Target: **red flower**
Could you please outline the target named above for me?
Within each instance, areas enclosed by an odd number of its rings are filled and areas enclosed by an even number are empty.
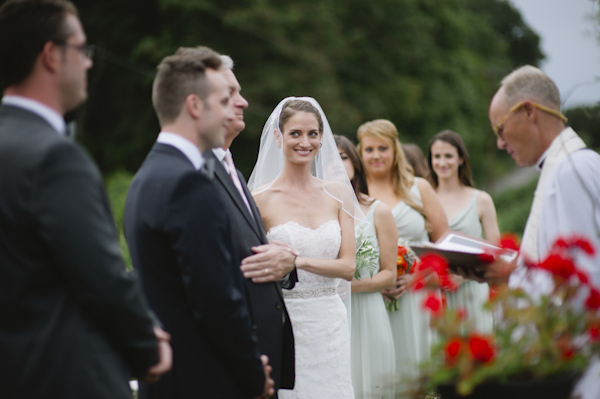
[[[578,278],[582,284],[588,284],[589,282],[589,278],[585,272],[579,270],[575,272]]]
[[[446,343],[445,350],[445,354],[447,363],[452,364],[453,364],[461,349],[463,345],[463,341],[458,338],[454,338],[450,340]]]
[[[600,327],[599,329],[598,325],[593,325],[589,328],[588,332],[592,341],[595,342],[599,341],[600,337]]]
[[[419,266],[419,270],[423,270],[432,269],[439,274],[447,274],[448,263],[445,258],[436,254],[431,253],[424,255],[421,259]]]
[[[430,309],[433,313],[437,313],[438,312],[442,309],[442,302],[438,299],[436,295],[432,294],[426,298],[426,299],[424,303],[424,307]]]
[[[589,309],[594,310],[598,310],[600,307],[600,292],[595,288],[591,288],[590,290],[590,294],[585,303],[586,307]]]
[[[479,258],[480,262],[485,263],[491,263],[495,262],[496,258],[493,253],[481,253],[480,255],[479,253]]]
[[[591,243],[586,239],[582,237],[580,237],[575,240],[574,245],[578,246],[580,248],[590,256],[595,254],[595,249]]]
[[[494,356],[494,350],[489,340],[483,337],[476,334],[472,334],[469,339],[469,348],[472,355],[474,359],[481,361],[486,363],[492,360]]]
[[[518,251],[519,249],[519,242],[518,237],[514,234],[512,233],[502,234],[500,241],[500,246],[505,249],[509,249]]]
[[[573,356],[574,352],[574,351],[573,347],[569,347],[567,348],[562,350],[561,356],[563,360],[567,360],[571,358]]]
[[[566,280],[570,277],[576,273],[575,266],[572,260],[564,257],[559,254],[555,253],[551,253],[539,266],[541,268],[550,271],[554,275],[562,278]]]
[[[413,287],[413,290],[417,291],[422,289],[426,286],[425,285],[422,280],[420,280],[415,283]]]
[[[467,318],[468,312],[467,314],[467,309],[463,308],[457,308],[456,313],[459,320],[464,320]]]

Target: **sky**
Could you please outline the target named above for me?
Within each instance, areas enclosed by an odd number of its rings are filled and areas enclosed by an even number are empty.
[[[600,34],[600,25],[592,20],[591,16],[598,12],[599,3],[589,0],[510,0],[511,4],[520,11],[524,21],[541,37],[541,47],[546,59],[540,64],[541,69],[555,81],[560,91],[564,109],[582,105],[593,105],[600,102]]]

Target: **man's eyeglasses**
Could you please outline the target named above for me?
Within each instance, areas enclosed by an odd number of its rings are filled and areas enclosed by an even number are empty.
[[[525,100],[518,103],[509,110],[500,120],[497,124],[493,126],[493,130],[497,138],[502,136],[504,125],[513,113],[518,110],[526,104],[530,104],[539,109],[543,111],[553,115],[557,117],[566,123],[567,119],[563,114],[557,111],[530,100]]]
[[[85,57],[90,59],[93,58],[95,51],[95,46],[91,45],[83,44],[61,43],[55,43],[60,46],[69,47],[75,49],[85,56]]]

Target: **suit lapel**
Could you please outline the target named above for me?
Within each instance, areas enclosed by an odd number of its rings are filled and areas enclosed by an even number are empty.
[[[218,160],[212,151],[207,151],[204,155],[206,158],[214,160],[214,173],[220,183],[226,190],[228,194],[240,211],[255,233],[263,240],[264,232],[250,213],[240,194],[235,186],[231,177],[222,164]],[[241,177],[242,186],[253,211],[255,215],[259,215],[258,211],[251,196],[247,190],[243,177]]]
[[[262,221],[258,207],[257,207],[252,195],[248,188],[245,180],[243,176],[238,172],[239,177],[245,194],[249,202],[254,218],[255,223],[258,228],[258,232],[262,242],[267,243],[268,241]]]

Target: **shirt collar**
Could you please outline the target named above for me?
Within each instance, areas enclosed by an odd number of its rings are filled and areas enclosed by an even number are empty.
[[[59,134],[66,135],[66,127],[64,117],[51,108],[37,101],[22,96],[10,95],[5,95],[2,99],[2,104],[22,108],[38,115],[48,122]]]
[[[214,154],[219,161],[219,162],[223,163],[225,158],[226,154],[229,153],[231,154],[229,149],[226,149],[226,150],[220,147],[216,147],[218,148],[213,148],[212,150]]]
[[[189,160],[197,171],[201,168],[203,164],[203,158],[200,151],[197,146],[188,140],[176,133],[161,131],[157,138],[157,142],[163,144],[170,145],[176,148],[182,152]]]

